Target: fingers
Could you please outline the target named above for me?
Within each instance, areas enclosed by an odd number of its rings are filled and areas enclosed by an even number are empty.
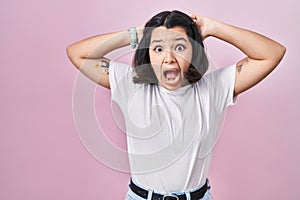
[[[196,20],[200,18],[198,15],[194,14],[192,14],[191,17],[193,20]]]
[[[201,17],[199,15],[193,14],[192,13],[191,17],[194,22],[199,25],[201,24]]]
[[[192,13],[191,17],[195,22],[197,19],[197,15],[193,14]]]

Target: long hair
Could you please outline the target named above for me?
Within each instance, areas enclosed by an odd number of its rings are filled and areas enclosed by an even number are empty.
[[[190,84],[194,83],[200,80],[207,70],[208,68],[208,62],[207,57],[204,50],[204,46],[196,25],[192,18],[187,15],[186,14],[176,10],[172,11],[164,11],[156,15],[149,20],[146,24],[144,30],[143,36],[135,53],[133,63],[135,74],[133,78],[133,82],[142,84],[147,83],[153,84],[154,83],[158,83],[156,76],[150,62],[149,49],[151,37],[153,29],[160,26],[164,26],[168,29],[177,26],[184,28],[190,41],[192,45],[192,60],[189,67],[187,71],[184,75]]]

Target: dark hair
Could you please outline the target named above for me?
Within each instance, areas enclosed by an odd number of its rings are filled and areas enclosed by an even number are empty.
[[[184,76],[190,84],[194,83],[200,80],[207,70],[208,66],[208,61],[204,50],[204,46],[196,25],[192,18],[187,15],[186,14],[176,10],[172,11],[164,11],[158,14],[153,17],[146,23],[144,31],[143,36],[135,53],[133,63],[135,74],[133,78],[133,83],[158,83],[156,76],[150,62],[149,49],[151,36],[153,29],[160,26],[164,26],[167,28],[171,28],[177,26],[184,28],[190,41],[192,45],[192,60],[188,69]]]

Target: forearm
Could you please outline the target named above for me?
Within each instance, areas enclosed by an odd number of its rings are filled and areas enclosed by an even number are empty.
[[[106,34],[94,36],[77,42],[67,47],[67,51],[68,55],[71,60],[76,58],[85,59],[98,59],[103,57],[108,53],[116,49],[126,46],[130,44],[130,35],[128,31],[121,31],[119,32],[118,32]]]
[[[126,46],[130,44],[130,33],[127,31],[121,31],[119,32],[99,35],[87,38],[77,42],[67,47],[67,54],[69,58],[76,68],[77,68],[84,74],[93,81],[107,88],[110,88],[109,80],[108,75],[108,69],[110,60],[103,57],[110,52],[116,49]]]
[[[229,43],[233,45],[239,49],[251,59],[258,60],[267,60],[277,62],[279,62],[283,55],[284,55],[285,49],[282,45],[271,39],[257,33],[244,29],[223,23],[222,22],[214,21],[212,30],[210,34],[212,36]]]

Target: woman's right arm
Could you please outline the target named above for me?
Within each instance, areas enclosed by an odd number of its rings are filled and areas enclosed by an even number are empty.
[[[69,58],[76,68],[77,68],[84,74],[93,81],[104,87],[110,89],[108,70],[110,60],[104,57],[108,53],[116,49],[126,46],[130,44],[130,35],[129,31],[122,31],[118,32],[99,35],[87,38],[70,45],[67,48],[67,54]]]

